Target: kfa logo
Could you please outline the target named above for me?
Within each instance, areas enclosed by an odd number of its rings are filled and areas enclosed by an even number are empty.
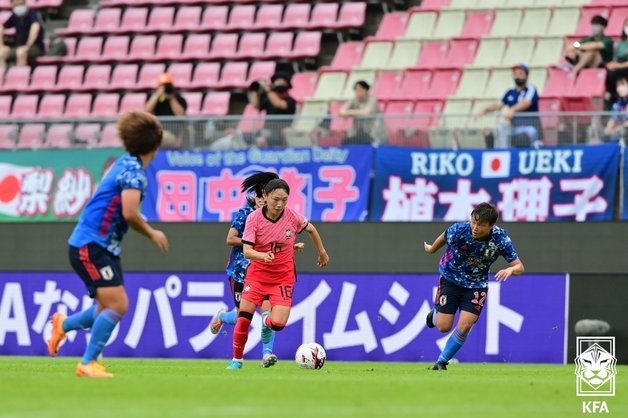
[[[615,391],[616,361],[615,354],[615,337],[577,337],[577,342],[575,364],[576,362],[577,396],[615,396]],[[606,401],[595,401],[582,401],[582,413],[608,413],[610,412]]]

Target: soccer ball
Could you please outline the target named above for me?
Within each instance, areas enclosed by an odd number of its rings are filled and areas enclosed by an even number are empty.
[[[324,366],[326,359],[326,353],[324,348],[321,345],[314,343],[303,343],[297,350],[295,356],[295,360],[300,369],[320,369]]]

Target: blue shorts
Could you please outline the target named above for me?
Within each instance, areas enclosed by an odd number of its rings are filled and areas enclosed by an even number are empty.
[[[488,287],[480,288],[467,288],[459,286],[441,277],[440,278],[435,300],[435,308],[437,312],[447,314],[455,314],[458,310],[468,312],[479,316],[484,306],[488,292]]]
[[[69,248],[69,260],[74,270],[81,278],[85,284],[90,297],[95,298],[97,287],[111,287],[120,286],[124,284],[123,276],[119,257],[112,254],[102,247],[94,243],[89,243],[79,248],[71,246]]]

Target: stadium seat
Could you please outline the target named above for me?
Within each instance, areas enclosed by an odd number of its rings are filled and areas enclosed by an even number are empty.
[[[511,67],[513,65],[520,62],[529,63],[535,47],[535,42],[533,38],[511,38],[509,41],[501,62],[503,66]]]
[[[164,32],[171,31],[173,27],[174,21],[175,11],[174,7],[155,7],[151,9],[151,10],[146,27],[143,32]]]
[[[68,21],[68,26],[64,28],[60,28],[56,30],[56,34],[65,36],[70,35],[80,35],[84,33],[90,32],[94,24],[95,11],[88,9],[74,9],[71,14]]]
[[[318,73],[314,72],[300,72],[293,75],[292,80],[291,79],[292,88],[290,92],[291,96],[298,102],[303,102],[307,98],[311,97],[314,93],[316,88],[316,84],[318,79]]]
[[[494,37],[499,37],[503,38],[511,36],[514,33],[518,33],[520,27],[522,16],[522,9],[502,9],[497,11],[490,35]]]
[[[242,116],[238,124],[238,131],[244,133],[253,133],[258,132],[264,127],[265,121],[264,117],[265,113],[260,111],[251,104],[247,104],[244,109]]]
[[[121,90],[132,89],[136,86],[137,77],[138,73],[138,64],[119,64],[114,67],[112,73],[110,85],[110,89],[117,89]]]
[[[430,127],[438,122],[438,117],[435,115],[439,115],[442,111],[444,105],[442,101],[436,101],[422,100],[416,102],[413,113],[416,115],[432,115],[429,119],[427,117],[423,117],[417,120],[417,127],[424,129]],[[427,126],[423,125],[427,122]]]
[[[22,91],[28,88],[30,78],[31,68],[27,66],[25,67],[18,67],[14,66],[7,69],[5,75],[5,80],[0,89],[0,92],[17,91]]]
[[[119,112],[122,113],[135,110],[144,110],[145,105],[147,101],[147,93],[127,93],[121,98]]]
[[[528,63],[530,66],[549,67],[558,63],[561,57],[564,43],[562,38],[538,38],[534,52]]]
[[[362,69],[379,69],[384,64],[388,62],[393,46],[393,42],[387,41],[373,41],[366,44],[359,67]]]
[[[246,60],[262,58],[264,53],[266,41],[266,33],[261,33],[252,32],[250,33],[244,33],[240,39],[238,49],[233,59],[242,59]]]
[[[329,105],[330,122],[329,127],[329,133],[319,138],[319,146],[340,146],[345,138],[347,138],[349,130],[353,127],[353,118],[349,117],[341,117],[339,114],[344,105],[344,102],[331,102]]]
[[[201,105],[202,101],[202,93],[198,92],[183,92],[182,95],[185,100],[187,104],[186,114],[190,116],[196,116],[200,114]]]
[[[39,98],[37,95],[22,94],[15,97],[11,111],[10,118],[34,118],[37,114],[37,110]]]
[[[109,83],[111,72],[111,65],[91,65],[86,68],[85,77],[82,86],[80,90],[85,91],[106,89],[109,85]]]
[[[350,100],[355,97],[354,88],[355,83],[359,81],[365,81],[370,85],[374,85],[376,74],[375,70],[365,69],[353,69],[347,79],[344,90],[341,95],[336,94],[334,97],[336,99],[346,100]]]
[[[329,106],[329,102],[326,100],[306,100],[301,108],[299,113],[295,117],[291,128],[298,132],[310,132],[319,125],[321,121],[320,116],[328,114]],[[292,146],[291,141],[287,140],[288,144]],[[306,143],[310,143],[312,142],[306,139]],[[324,73],[327,74],[334,74],[332,73]]]
[[[222,68],[220,80],[216,88],[225,89],[243,88],[246,87],[247,74],[248,68],[248,63],[242,62],[227,62]]]
[[[254,25],[251,29],[258,30],[277,30],[281,29],[282,17],[284,9],[283,5],[277,4],[262,4],[259,9],[257,13],[256,19]]]
[[[531,69],[529,80],[529,84],[530,83],[536,87],[539,96],[544,89],[547,82],[548,75],[546,67],[535,67]]]
[[[547,82],[541,96],[547,98],[561,98],[572,89],[575,83],[576,75],[572,72],[565,71],[557,68],[550,68]]]
[[[115,117],[118,113],[119,102],[120,100],[120,95],[117,93],[102,93],[95,96],[91,113],[91,116],[98,117]]]
[[[339,30],[354,28],[359,28],[364,27],[366,15],[366,2],[344,2],[340,8],[340,9],[337,21],[329,26],[328,28]]]
[[[293,59],[316,58],[320,53],[322,34],[321,32],[299,32],[296,37],[293,49],[288,57]]]
[[[404,78],[400,88],[393,93],[392,99],[399,100],[409,100],[413,101],[418,99],[421,97],[422,93],[428,90],[432,77],[432,72],[423,70],[410,70],[405,72]]]
[[[474,60],[478,49],[478,40],[457,39],[452,41],[449,50],[447,57],[446,62],[442,64],[442,68],[461,68],[471,64]]]
[[[488,98],[495,100],[500,100],[504,94],[508,89],[513,88],[512,73],[511,69],[492,69],[483,97]]]
[[[42,96],[39,106],[38,113],[38,118],[59,118],[63,116],[64,112],[66,96],[63,94],[47,94]]]
[[[82,37],[79,42],[77,46],[75,56],[66,56],[64,61],[79,62],[91,62],[96,61],[100,59],[103,45],[103,38],[99,37]]]
[[[192,79],[193,67],[192,63],[173,63],[168,66],[167,72],[171,74],[174,80],[173,84],[178,87],[189,85]]]
[[[448,39],[460,35],[465,22],[465,11],[459,10],[445,10],[440,11],[438,20],[431,36],[431,38],[438,39]]]
[[[423,125],[428,126],[430,117],[425,118],[426,122],[421,121],[421,117],[417,117],[414,113],[415,103],[411,101],[398,101],[389,103],[386,108],[384,121],[388,132],[388,140],[387,144],[399,146],[427,146],[427,135],[417,136],[418,125]],[[424,141],[421,137],[425,138]]]
[[[440,100],[445,99],[449,96],[454,94],[457,89],[459,81],[461,75],[460,70],[440,70],[434,72],[429,88],[427,91],[422,92],[420,98],[431,100]]]
[[[539,109],[541,121],[543,129],[543,144],[550,146],[558,145],[558,130],[560,123],[560,117],[557,113],[561,111],[562,107],[561,100],[554,98],[545,98],[541,97],[539,100]]]
[[[624,22],[628,17],[628,7],[616,7],[612,9],[611,14],[609,20],[608,26],[605,31],[605,35],[612,37],[620,37],[624,30]],[[628,5],[628,3],[624,2],[624,5]]]
[[[430,12],[411,13],[404,36],[405,38],[423,40],[421,39],[430,38],[435,26],[436,22],[438,16],[436,12]]]
[[[58,79],[57,83],[53,90],[58,91],[71,91],[80,89],[82,85],[84,73],[84,67],[80,65],[63,65],[60,70]]]
[[[165,72],[165,65],[161,63],[154,64],[144,64],[139,71],[138,80],[135,86],[134,90],[156,89],[157,85],[157,81],[156,80],[159,75]]]
[[[605,88],[606,70],[603,68],[589,68],[581,70],[572,89],[566,93],[566,97],[584,97],[588,98],[595,97],[599,97],[604,94]]]
[[[101,128],[100,124],[96,123],[82,123],[77,125],[72,135],[77,144],[88,146],[94,146],[96,145],[101,134]],[[116,127],[115,123],[110,125]]]
[[[212,44],[208,59],[213,60],[226,60],[231,59],[236,56],[237,52],[238,35],[234,34],[226,34],[220,33],[215,36]]]
[[[211,36],[207,34],[192,34],[187,36],[184,45],[182,53],[180,57],[181,60],[202,60],[206,59],[209,55],[210,46],[211,42]]]
[[[324,3],[320,2],[315,4],[312,10],[310,19],[308,23],[305,27],[309,29],[322,29],[331,28],[337,22],[339,6],[337,3]]]
[[[371,93],[379,100],[385,101],[393,99],[395,94],[400,88],[403,81],[404,73],[401,71],[380,71],[377,75],[374,85],[372,86]]]
[[[89,116],[91,112],[91,108],[92,96],[89,94],[77,93],[73,93],[68,96],[65,110],[64,115],[67,117],[80,118]]]
[[[551,16],[551,10],[548,8],[527,8],[525,11],[518,33],[519,36],[538,36],[538,34],[545,34],[547,31]]]
[[[461,118],[460,115],[468,115],[470,116],[472,108],[472,104],[471,100],[459,99],[455,99],[449,98],[446,102],[442,112],[443,116],[439,122],[439,126],[445,126],[449,128],[457,128],[466,126],[467,118]],[[449,115],[455,115],[457,116],[447,117]]]
[[[173,25],[172,30],[178,32],[190,32],[198,30],[201,27],[200,20],[202,13],[202,8],[198,6],[183,6],[178,9]]]
[[[576,31],[575,35],[579,37],[582,36],[590,36],[591,32],[591,27],[590,22],[593,16],[597,15],[601,15],[607,18],[609,17],[610,11],[608,7],[589,7],[585,8],[582,8],[579,22]]]
[[[375,39],[388,40],[393,40],[404,35],[408,21],[408,12],[393,12],[384,14],[374,37]]]
[[[404,70],[413,66],[419,58],[421,51],[422,44],[414,40],[406,40],[400,39],[395,42],[390,57],[387,62],[382,64],[382,69],[393,70]]]
[[[114,62],[127,60],[129,56],[128,52],[130,40],[128,36],[110,36],[106,38],[104,45],[103,51],[100,57],[94,60],[96,62]]]
[[[13,149],[15,146],[17,134],[17,125],[2,124],[0,127],[0,149]],[[0,96],[0,101],[2,98]]]
[[[201,110],[201,114],[205,115],[222,116],[227,115],[229,112],[230,92],[210,92],[204,98]],[[235,63],[239,65],[243,63],[241,63]]]
[[[460,38],[470,38],[474,39],[479,38],[489,33],[490,33],[495,16],[494,11],[484,10],[482,11],[474,11],[468,13],[462,30],[460,34]]]
[[[96,134],[95,139],[97,140],[100,136],[100,141],[95,141],[93,145],[100,148],[118,148],[122,147],[121,141],[118,135],[117,124],[111,123],[105,125],[100,135]]]
[[[156,36],[152,35],[139,35],[134,37],[132,40],[127,60],[132,61],[137,61],[150,60],[155,57]]]
[[[309,24],[309,19],[311,8],[310,4],[300,3],[289,3],[286,8],[284,14],[283,20],[281,25],[281,29],[299,29],[305,27]]]
[[[473,66],[478,67],[490,68],[497,63],[501,63],[506,46],[506,41],[503,39],[488,39],[486,38],[481,40],[480,44],[473,62]]]
[[[200,25],[200,29],[204,31],[224,31],[227,27],[227,20],[229,9],[227,6],[214,6],[205,8],[201,20]]]
[[[155,53],[151,60],[156,61],[178,61],[181,56],[183,44],[183,35],[179,34],[165,34],[160,37],[158,41]]]
[[[0,118],[4,119],[8,119],[9,118],[12,100],[12,97],[8,95],[0,95]],[[0,127],[2,126],[4,125],[0,125]]]
[[[294,34],[291,32],[274,32],[269,35],[265,49],[262,57],[265,59],[276,59],[289,56],[293,48]]]
[[[352,41],[340,43],[338,47],[331,63],[326,69],[333,70],[349,70],[359,64],[362,58],[365,46],[364,42]]]
[[[576,8],[557,8],[553,10],[552,17],[547,29],[546,35],[551,36],[565,36],[576,32],[576,30],[580,16],[580,9]]]
[[[148,9],[139,7],[133,7],[126,9],[121,21],[120,28],[116,31],[119,33],[134,33],[143,32],[146,28],[148,13]]]
[[[457,90],[455,96],[457,98],[470,98],[483,97],[488,81],[490,74],[488,70],[481,68],[476,69],[465,69],[463,73]]]
[[[96,16],[93,27],[91,31],[85,31],[81,34],[91,33],[98,34],[113,33],[119,29],[121,20],[121,13],[122,9],[114,8],[109,9],[101,9]]]
[[[49,127],[45,137],[44,146],[47,148],[70,148],[71,146],[72,124],[68,123],[62,124],[54,124]]]
[[[412,68],[430,69],[446,66],[449,49],[449,41],[445,40],[443,41],[431,41],[423,42],[421,49],[421,53],[416,63]]]
[[[447,6],[450,5],[451,0],[423,0],[420,4],[420,8],[423,9],[437,10]]]
[[[258,61],[251,64],[246,82],[245,81],[245,86],[249,86],[252,82],[260,80],[270,80],[272,76],[276,70],[276,62],[272,61]]]
[[[226,29],[232,31],[245,31],[249,29],[254,28],[255,24],[255,15],[256,7],[253,5],[235,5],[231,10],[229,17],[228,23]]]
[[[16,145],[17,149],[37,149],[43,147],[43,142],[45,131],[45,125],[41,123],[37,123],[35,124],[27,124],[22,126],[19,133],[18,141]]]
[[[73,56],[75,55],[77,42],[77,38],[66,37],[62,39],[66,47],[66,55],[62,56],[46,56],[46,55],[38,57],[36,60],[37,65],[56,64],[66,63],[66,61],[70,61]]]
[[[212,88],[218,85],[220,70],[220,63],[200,63],[195,66],[192,82],[188,85],[177,85],[181,88],[192,89],[190,90]]]
[[[347,78],[347,74],[344,72],[324,72],[320,74],[314,94],[312,98],[315,100],[330,100],[336,98],[339,93],[343,91]]]

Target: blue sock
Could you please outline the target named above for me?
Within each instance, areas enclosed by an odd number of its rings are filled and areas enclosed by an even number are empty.
[[[222,312],[219,316],[221,321],[227,324],[231,325],[235,325],[237,320],[237,309],[235,308],[230,311],[226,312]]]
[[[100,312],[94,321],[92,328],[92,334],[89,342],[87,346],[81,363],[85,365],[92,361],[95,361],[99,354],[101,353],[110,337],[113,330],[118,322],[121,320],[122,316],[113,310],[107,308]]]
[[[456,328],[454,332],[448,340],[444,349],[438,358],[438,362],[447,362],[452,359],[455,354],[457,353],[464,343],[466,339],[468,334]]]
[[[271,331],[271,335],[269,341],[266,343],[263,342],[262,351],[262,355],[268,354],[272,354],[273,352],[274,341],[276,332],[272,330],[269,331]]]
[[[91,307],[81,312],[72,315],[66,318],[63,324],[63,331],[67,332],[72,330],[87,329],[91,328],[97,315],[97,305],[92,305]]]

